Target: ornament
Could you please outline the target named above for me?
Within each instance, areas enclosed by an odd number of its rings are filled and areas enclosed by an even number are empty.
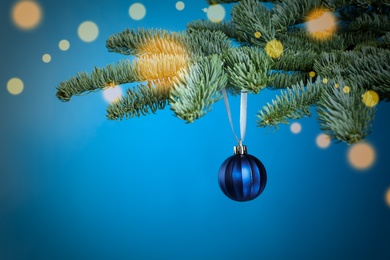
[[[247,148],[240,143],[234,149],[234,155],[226,159],[222,164],[220,168],[218,177],[219,185],[224,194],[231,199],[237,201],[248,201],[256,198],[262,193],[266,185],[267,179],[266,169],[259,159],[247,153]]]
[[[219,185],[223,193],[229,198],[236,201],[248,201],[256,198],[262,193],[266,185],[267,179],[266,169],[260,160],[253,156],[247,153],[247,147],[241,144],[245,137],[246,130],[247,108],[247,93],[243,91],[241,93],[240,108],[240,140],[236,135],[234,130],[230,108],[226,89],[222,89],[222,93],[227,113],[231,128],[238,145],[234,147],[234,155],[226,159],[222,164],[219,170],[218,179]]]

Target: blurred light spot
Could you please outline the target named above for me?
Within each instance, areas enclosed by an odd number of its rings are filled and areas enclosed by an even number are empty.
[[[278,58],[282,55],[283,51],[283,47],[282,43],[278,40],[275,39],[268,42],[265,47],[265,51],[268,56],[272,58]]]
[[[260,38],[261,37],[261,33],[258,31],[254,33],[254,35],[256,38]]]
[[[321,81],[326,84],[327,82],[328,84],[328,79],[326,78],[325,78]]]
[[[348,152],[348,159],[351,165],[352,166],[356,169],[363,170],[368,168],[373,165],[376,156],[375,155],[375,151],[373,147],[370,144],[366,143],[358,143],[351,146]]]
[[[12,78],[8,81],[7,85],[7,89],[11,94],[16,95],[20,94],[23,90],[24,89],[24,85],[22,81],[18,78]]]
[[[311,37],[312,37],[318,40],[324,40],[329,38],[333,35],[336,30],[336,21],[335,17],[332,12],[326,9],[320,8],[319,9],[315,9],[310,12],[307,17],[306,21],[306,26],[307,30]]]
[[[119,85],[117,86],[109,87],[103,91],[103,96],[106,101],[110,103],[113,102],[118,101],[120,98],[122,94],[122,89]]]
[[[98,37],[99,31],[98,27],[94,22],[90,21],[86,21],[82,23],[81,23],[78,28],[78,35],[81,40],[87,42],[91,42],[95,40]]]
[[[325,148],[329,147],[329,146],[331,142],[330,137],[326,134],[319,134],[316,139],[316,143],[318,147],[325,149]]]
[[[362,96],[363,101],[366,106],[371,107],[376,106],[379,101],[379,96],[375,91],[371,90],[367,91],[366,91]]]
[[[225,15],[225,10],[223,6],[218,4],[214,5],[211,5],[207,10],[207,16],[210,21],[216,23],[220,22],[224,19]]]
[[[182,10],[185,8],[185,5],[182,1],[178,1],[175,6],[177,10],[181,11]]]
[[[385,195],[385,199],[388,206],[390,207],[390,188],[388,188]]]
[[[62,40],[59,42],[59,46],[60,50],[65,51],[66,51],[70,48],[70,44],[68,40]]]
[[[345,86],[343,89],[343,91],[346,95],[347,94],[350,92],[350,87],[349,86]]]
[[[202,11],[206,13],[207,13],[208,9],[207,8],[203,8]]]
[[[292,124],[290,128],[291,132],[295,134],[296,134],[300,133],[302,128],[300,123],[295,122],[295,123]]]
[[[135,3],[131,5],[129,9],[129,14],[132,19],[136,20],[140,20],[144,18],[146,14],[146,9],[144,5],[140,3]]]
[[[27,0],[25,1],[20,1],[15,4],[12,11],[12,19],[16,26],[20,28],[21,29],[27,30],[32,29],[38,26],[42,18],[42,14],[41,7],[36,2]]]
[[[335,85],[336,88],[339,88],[339,84],[337,82]]]
[[[51,55],[49,54],[44,54],[42,57],[42,61],[46,63],[49,63],[51,60]]]
[[[316,73],[314,71],[310,71],[309,74],[309,76],[313,78],[314,76],[315,78]]]

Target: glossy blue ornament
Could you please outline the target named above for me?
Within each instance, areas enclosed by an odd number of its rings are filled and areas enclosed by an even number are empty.
[[[237,201],[248,201],[256,198],[262,193],[266,185],[267,179],[266,169],[260,160],[253,156],[247,153],[246,146],[240,145],[235,147],[235,154],[224,161],[220,168],[218,177],[219,185],[224,194],[231,199]]]

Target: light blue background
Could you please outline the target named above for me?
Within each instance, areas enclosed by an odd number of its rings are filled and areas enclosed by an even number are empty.
[[[326,150],[316,147],[315,140],[320,131],[315,116],[300,120],[303,132],[294,135],[286,124],[276,131],[256,127],[255,113],[276,95],[276,91],[266,90],[256,96],[249,96],[247,135],[246,141],[249,151],[263,162],[268,172],[268,184],[262,195],[254,201],[243,203],[234,202],[225,197],[218,187],[217,172],[224,159],[231,155],[235,142],[229,126],[223,102],[218,102],[210,113],[193,124],[186,124],[173,116],[169,108],[152,115],[120,122],[105,120],[106,103],[100,92],[74,98],[68,103],[59,102],[55,96],[56,86],[79,71],[88,71],[126,57],[105,51],[105,41],[108,36],[130,27],[162,28],[172,31],[184,30],[190,20],[207,19],[202,9],[208,6],[205,1],[186,0],[183,12],[175,9],[175,0],[153,1],[139,0],[147,9],[146,17],[140,21],[133,21],[127,13],[132,1],[39,1],[44,13],[41,25],[32,31],[21,31],[13,25],[10,14],[14,1],[5,0],[0,3],[0,232],[0,259],[271,259],[390,259],[390,210],[385,201],[385,192],[390,186],[389,133],[389,104],[380,103],[371,135],[367,139],[377,152],[376,163],[369,170],[357,171],[350,166],[347,159],[348,145],[332,143]],[[100,31],[97,40],[91,43],[82,42],[76,34],[79,24],[87,20],[95,21]],[[16,96],[9,94],[6,87],[8,80],[13,77],[21,77],[25,86],[24,91]],[[68,39],[72,47],[66,52],[59,50],[58,41]],[[238,121],[238,98],[231,100],[234,120]],[[50,63],[43,63],[41,58],[47,52],[53,57]],[[232,5],[226,5],[228,13]]]

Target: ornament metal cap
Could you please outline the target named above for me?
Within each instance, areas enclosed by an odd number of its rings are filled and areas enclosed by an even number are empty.
[[[247,154],[247,146],[243,145],[240,141],[237,146],[234,146],[234,154],[239,154],[244,155],[242,154]]]

